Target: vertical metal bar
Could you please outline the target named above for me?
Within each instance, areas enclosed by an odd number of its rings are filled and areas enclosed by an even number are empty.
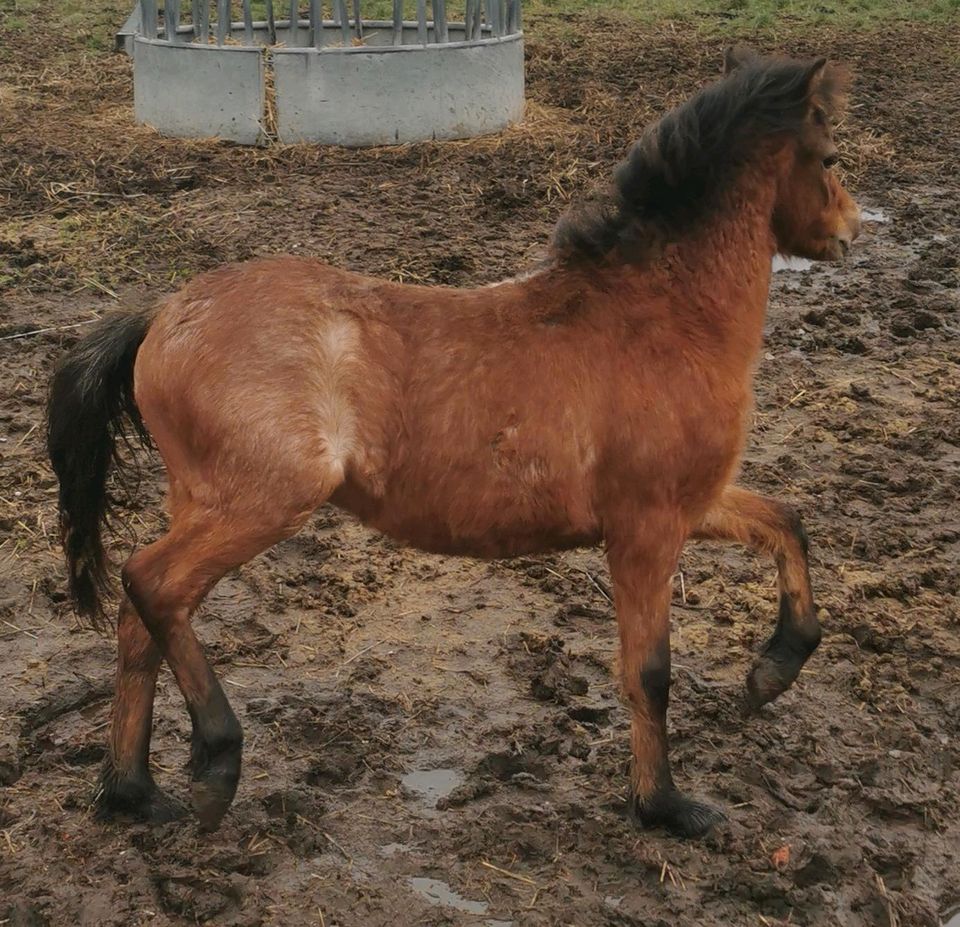
[[[421,44],[426,44],[428,35],[427,30],[426,5],[426,0],[417,0],[417,16],[418,42]]]
[[[469,41],[473,39],[475,19],[479,16],[479,6],[480,0],[466,0],[466,27],[464,39]]]
[[[152,39],[157,38],[158,26],[156,0],[141,0],[141,20],[142,24],[141,33],[146,37]]]
[[[196,40],[199,36],[200,4],[200,0],[191,0],[191,15],[192,23],[193,39]]]
[[[222,46],[230,33],[231,19],[230,0],[217,0],[217,18],[216,41],[218,46]]]
[[[503,36],[507,31],[507,0],[497,0],[498,13],[497,24],[497,36]]]
[[[341,39],[343,47],[348,47],[351,43],[349,19],[347,12],[345,0],[335,0],[335,13],[341,29]]]
[[[507,9],[507,34],[513,34],[517,32],[517,14],[518,0],[508,0]]]
[[[472,23],[472,31],[469,37],[472,40],[477,40],[482,36],[483,14],[483,5],[482,0],[474,0],[474,13]]]
[[[310,0],[309,11],[311,38],[312,44],[314,48],[319,49],[323,47],[324,41],[323,29],[322,6],[321,0]]]
[[[248,47],[254,45],[253,32],[253,21],[250,0],[242,0],[245,43]]]
[[[289,20],[290,26],[288,40],[286,44],[290,47],[294,47],[298,46],[299,8],[298,0],[290,0],[289,9]]]
[[[210,29],[210,0],[201,0],[200,5],[200,39],[203,44],[209,43]]]
[[[362,40],[363,36],[363,31],[360,4],[360,0],[353,0],[354,24],[355,33],[358,39]]]
[[[164,19],[165,34],[168,42],[173,43],[177,43],[179,39],[178,31],[180,22],[180,0],[165,0]]]
[[[446,11],[446,0],[433,0],[434,32],[434,38],[437,43],[447,43],[449,39]]]
[[[265,0],[265,10],[268,32],[268,40],[270,45],[277,45],[275,13],[273,5],[273,0]]]
[[[403,0],[393,0],[393,45],[398,46],[403,44]]]

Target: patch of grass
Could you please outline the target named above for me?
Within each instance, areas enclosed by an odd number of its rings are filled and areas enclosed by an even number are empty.
[[[52,6],[42,0],[0,0],[0,29],[14,33],[25,33],[38,28],[45,32],[49,25],[54,25],[59,33],[69,38],[70,42],[91,51],[107,51],[113,49],[113,35],[129,14],[136,0],[60,0]]]
[[[900,0],[611,0],[528,0],[524,7],[528,17],[541,14],[568,15],[590,11],[623,16],[653,22],[668,19],[700,21],[706,25],[738,29],[771,26],[782,20],[855,26],[877,24],[888,21],[944,21],[960,14],[960,0],[921,0],[905,3]]]
[[[960,0],[767,0],[523,0],[524,15],[532,19],[570,17],[582,14],[599,14],[650,22],[676,20],[696,22],[709,29],[739,30],[772,27],[783,21],[848,26],[867,26],[896,21],[943,22],[956,18],[960,21]],[[113,31],[120,26],[136,0],[59,0],[52,12],[42,0],[0,0],[0,24],[11,30],[25,30],[36,16],[51,17],[92,48],[109,48]],[[392,19],[392,0],[360,0],[363,19]],[[460,0],[447,3],[448,21],[463,21],[465,4]],[[287,0],[273,0],[276,19],[288,18],[290,6]],[[415,0],[403,0],[404,19],[415,20],[417,7]],[[252,11],[255,19],[265,19],[265,0],[252,0]],[[242,19],[241,0],[232,0],[234,20]],[[323,5],[325,19],[333,18],[333,5],[327,1]],[[181,4],[183,21],[189,20],[190,3]],[[299,0],[300,15],[305,18],[308,6],[306,0]],[[211,19],[215,18],[215,0],[210,0]],[[347,0],[348,11],[352,13],[352,0]]]

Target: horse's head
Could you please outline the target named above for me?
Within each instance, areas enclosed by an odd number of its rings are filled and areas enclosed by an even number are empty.
[[[806,111],[798,131],[782,138],[777,155],[779,173],[773,225],[778,250],[782,253],[817,260],[837,260],[844,257],[860,230],[859,208],[841,183],[833,169],[839,159],[833,128],[842,114],[845,99],[846,72],[822,58],[810,63],[802,77]],[[757,60],[750,50],[732,49],[727,52],[726,67],[728,72]]]

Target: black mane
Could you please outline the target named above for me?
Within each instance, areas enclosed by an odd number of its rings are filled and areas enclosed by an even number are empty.
[[[799,132],[809,107],[812,78],[824,62],[752,57],[722,79],[707,87],[647,129],[614,173],[611,188],[585,205],[571,209],[559,222],[553,237],[553,251],[562,263],[602,260],[616,250],[621,260],[640,261],[647,246],[678,234],[715,209],[721,196],[759,141],[774,134]],[[829,68],[817,86],[818,101],[828,112],[833,108],[836,76]]]

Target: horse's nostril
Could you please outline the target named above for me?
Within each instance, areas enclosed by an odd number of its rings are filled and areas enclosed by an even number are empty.
[[[844,237],[839,237],[838,242],[842,253],[845,257],[848,254],[851,246],[851,240]]]

